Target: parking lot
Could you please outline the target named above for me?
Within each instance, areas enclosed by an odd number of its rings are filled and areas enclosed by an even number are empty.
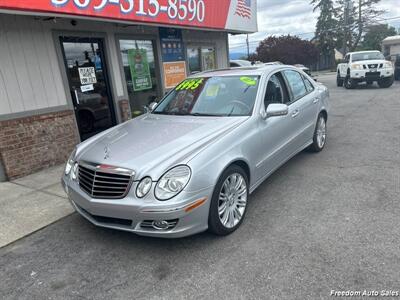
[[[5,299],[194,299],[323,299],[331,297],[331,291],[400,290],[400,85],[398,81],[390,89],[379,89],[377,85],[350,90],[336,87],[335,75],[321,75],[318,80],[327,85],[331,95],[331,111],[328,121],[328,143],[321,153],[300,153],[270,177],[252,194],[245,221],[235,233],[226,237],[218,237],[205,233],[187,238],[174,240],[154,239],[95,227],[75,213],[39,231],[0,250],[0,298]]]

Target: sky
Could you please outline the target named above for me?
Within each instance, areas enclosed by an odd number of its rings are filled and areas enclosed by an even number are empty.
[[[286,34],[297,35],[302,38],[306,39],[310,39],[314,36],[315,26],[319,11],[313,13],[313,9],[310,4],[310,0],[257,0],[258,12],[258,26],[259,32],[249,35],[250,47],[250,52],[253,52],[258,45],[259,41],[271,35],[279,35]],[[376,6],[387,11],[381,18],[386,19],[398,17],[399,18],[388,20],[381,20],[382,23],[388,23],[396,28],[400,28],[400,0],[383,0]],[[229,40],[231,53],[239,52],[243,53],[247,53],[246,42],[246,35],[230,35]]]

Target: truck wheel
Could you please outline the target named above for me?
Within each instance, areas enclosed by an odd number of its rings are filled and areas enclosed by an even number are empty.
[[[346,89],[354,89],[356,86],[356,84],[354,80],[349,77],[351,76],[347,75],[344,81],[344,85]]]
[[[394,81],[394,77],[387,77],[389,78],[384,78],[378,81],[378,84],[380,88],[388,88],[392,85]]]
[[[337,75],[337,85],[338,87],[342,87],[343,85],[343,81],[345,81],[341,78],[339,72]]]

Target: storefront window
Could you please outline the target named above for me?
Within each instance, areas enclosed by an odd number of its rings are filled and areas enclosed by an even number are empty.
[[[215,49],[212,47],[187,47],[187,53],[189,69],[190,74],[192,74],[203,71],[209,70],[216,69],[215,54]]]
[[[156,62],[155,58],[153,41],[149,40],[120,40],[120,47],[125,77],[132,114],[132,118],[138,116],[145,112],[145,107],[155,100],[159,96],[159,92]]]
[[[187,50],[188,63],[189,67],[190,74],[191,74],[202,71],[201,70],[201,66],[200,53],[199,48],[195,47],[196,48],[190,47],[188,47]]]
[[[202,63],[202,67],[203,71],[207,70],[211,70],[216,69],[215,58],[215,52],[214,48],[202,48],[201,51]]]

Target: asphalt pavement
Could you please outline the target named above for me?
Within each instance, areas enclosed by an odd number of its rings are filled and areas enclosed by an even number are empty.
[[[349,90],[335,87],[335,78],[331,75],[321,75],[318,79],[330,88],[332,110],[328,120],[328,142],[323,152],[316,154],[305,152],[296,156],[264,182],[251,196],[245,221],[235,233],[226,237],[218,237],[205,233],[183,239],[169,240],[140,237],[132,234],[94,227],[75,213],[47,227],[0,250],[0,299],[324,299],[331,298],[331,291],[400,291],[400,82],[388,89],[380,89],[376,86]]]

